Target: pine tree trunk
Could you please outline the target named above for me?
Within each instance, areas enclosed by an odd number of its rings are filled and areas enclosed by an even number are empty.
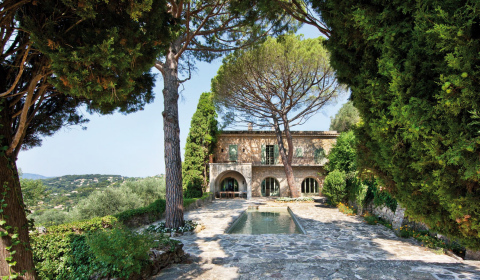
[[[163,72],[164,86],[163,94],[164,98],[164,109],[163,114],[165,146],[164,148],[165,156],[166,180],[166,227],[173,228],[179,227],[184,225],[183,210],[182,167],[180,149],[180,133],[178,111],[178,100],[179,96],[178,91],[179,84],[178,79],[178,62],[175,58],[178,48],[177,44],[172,43],[166,56],[165,67]]]
[[[19,178],[13,156],[7,156],[4,151],[0,155],[0,201],[4,200],[1,206],[0,221],[5,221],[6,223],[0,226],[0,232],[9,232],[9,235],[0,238],[0,275],[5,276],[15,273],[21,273],[26,272],[23,276],[16,279],[35,279],[36,276],[34,268],[33,255],[30,248],[30,244],[27,219],[24,210]],[[0,139],[1,147],[8,146],[12,140],[10,119],[7,114],[8,106],[1,104],[3,107],[0,112]],[[14,233],[18,234],[18,239],[21,243],[13,246],[10,250],[6,248],[12,245],[12,237]],[[14,250],[13,260],[17,264],[10,268],[6,260]]]
[[[283,134],[276,119],[274,119],[274,126],[278,143],[280,156],[281,156],[290,193],[292,197],[299,197],[298,190],[295,185],[295,180],[292,167],[293,151],[293,146],[291,134],[289,130],[288,122],[285,126],[285,132],[287,140],[288,148],[288,156],[283,142]]]

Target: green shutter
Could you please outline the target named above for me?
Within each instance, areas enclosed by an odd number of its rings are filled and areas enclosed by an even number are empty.
[[[261,164],[265,164],[266,158],[266,149],[265,145],[262,145],[261,148]]]
[[[275,145],[274,148],[274,160],[275,164],[278,164],[279,153],[279,149],[278,145]]]
[[[296,148],[295,153],[295,157],[303,157],[303,149],[301,147],[297,147],[299,148]]]
[[[232,161],[237,161],[238,155],[238,145],[229,145],[229,160]]]
[[[314,158],[315,160],[315,164],[320,164],[323,159],[325,159],[325,152],[323,148],[319,148],[315,150]]]

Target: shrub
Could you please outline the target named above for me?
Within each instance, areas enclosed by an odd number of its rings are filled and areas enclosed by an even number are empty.
[[[38,211],[39,213],[38,214],[36,210],[35,214],[29,215],[29,218],[33,218],[35,221],[35,225],[50,226],[59,225],[69,221],[71,219],[67,212],[61,210],[53,209],[48,209],[44,211]]]
[[[343,171],[335,170],[327,175],[324,181],[324,184],[322,192],[328,199],[331,205],[335,205],[346,200],[347,193],[346,188],[345,174]]]
[[[31,233],[31,241],[36,269],[40,279],[89,279],[94,275],[101,278],[108,277],[120,277],[128,279],[131,274],[140,272],[149,262],[149,249],[160,245],[173,247],[177,242],[163,236],[154,236],[150,234],[141,234],[122,228],[115,217],[109,216],[101,218],[95,218],[90,220],[49,227],[46,234]]]
[[[78,220],[96,217],[102,217],[108,215],[113,215],[129,209],[137,208],[143,206],[141,199],[133,192],[127,188],[109,188],[102,192],[98,191],[91,193],[87,198],[80,201],[75,209],[76,217]]]
[[[165,211],[166,207],[166,203],[165,199],[158,199],[146,207],[142,207],[134,209],[127,210],[122,212],[115,215],[119,220],[120,221],[125,222],[133,218],[133,217],[147,214],[149,215],[149,219],[150,221],[154,221],[161,218],[161,216]]]
[[[89,248],[85,243],[85,238],[81,233],[115,227],[117,223],[117,219],[111,216],[100,218],[95,218],[90,220],[48,227],[46,234],[39,234],[35,232],[30,234],[34,260],[36,269],[40,279],[87,279],[95,269],[103,268],[107,270],[107,265],[95,261],[95,258]]]
[[[134,273],[140,273],[141,269],[149,262],[149,252],[150,248],[157,247],[159,244],[151,234],[142,234],[122,228],[114,228],[110,230],[90,232],[86,237],[86,242],[92,252],[98,261],[109,266],[108,276],[112,277],[123,277],[127,279]],[[105,276],[106,271],[103,271],[102,276]]]

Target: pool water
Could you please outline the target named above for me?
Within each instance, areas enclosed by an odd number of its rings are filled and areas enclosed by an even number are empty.
[[[255,207],[250,207],[238,218],[226,232],[229,234],[249,234],[253,235],[262,234],[303,234],[305,233],[291,211],[288,207],[265,207],[261,208]]]

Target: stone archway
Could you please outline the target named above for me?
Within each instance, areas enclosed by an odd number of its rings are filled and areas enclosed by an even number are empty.
[[[230,178],[236,180],[238,184],[238,190],[247,194],[247,199],[251,198],[252,167],[252,164],[230,164],[210,163],[210,192],[215,193],[221,190],[221,184],[225,179]]]

